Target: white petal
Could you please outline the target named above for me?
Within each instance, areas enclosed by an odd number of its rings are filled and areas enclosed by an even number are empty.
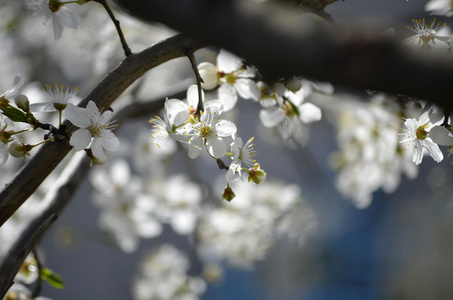
[[[187,93],[187,101],[190,107],[197,108],[199,100],[198,90],[198,86],[196,85],[192,85],[188,88]],[[202,99],[204,99],[204,93],[202,89],[201,91],[202,95]]]
[[[281,123],[284,119],[285,118],[285,114],[284,110],[278,107],[271,107],[273,108],[262,109],[259,116],[261,121],[265,127],[272,127],[276,126]]]
[[[202,79],[203,79],[202,88],[208,90],[214,89],[218,84],[218,75],[216,66],[212,64],[207,62],[203,62],[198,65],[198,67],[199,73]]]
[[[54,17],[53,16],[52,23],[53,21],[54,38],[55,40],[59,40],[61,38],[63,30],[63,28],[58,18]]]
[[[91,145],[91,148],[93,156],[102,161],[106,158],[105,157],[104,151],[101,144],[101,139],[97,137],[95,137]]]
[[[177,126],[180,125],[185,122],[189,119],[189,108],[187,104],[182,101],[178,99],[167,99],[165,103],[165,108],[168,120],[169,120],[171,124],[173,124]]]
[[[417,165],[419,165],[422,161],[424,155],[423,152],[423,148],[419,142],[415,141],[415,144],[413,150],[413,157],[412,161]]]
[[[87,105],[86,108],[86,113],[88,117],[90,117],[91,120],[98,119],[100,118],[100,114],[99,110],[97,106],[94,102],[95,101],[90,100]]]
[[[198,157],[201,153],[202,152],[202,148],[200,147],[196,147],[191,144],[188,144],[188,156],[192,159],[194,159]]]
[[[237,79],[235,83],[234,82],[234,86],[240,96],[245,99],[249,99],[256,98],[257,93],[257,89],[256,84],[253,80],[247,79]]]
[[[425,138],[427,139],[423,140],[423,145],[428,151],[431,157],[437,162],[438,162],[442,161],[444,157],[442,152],[439,148],[437,144],[433,142],[430,138]]]
[[[105,131],[102,131],[100,140],[103,148],[108,151],[115,151],[119,149],[119,147],[120,143],[118,139],[112,132],[108,130],[103,130]]]
[[[439,145],[446,146],[452,146],[453,144],[453,133],[444,127],[438,126],[436,126],[431,129],[429,133],[429,137],[433,140],[433,142]]]
[[[230,73],[238,70],[241,68],[242,64],[241,58],[240,58],[229,52],[223,49],[221,49],[218,55],[217,60],[217,65],[219,70],[225,73]]]
[[[0,166],[4,165],[6,162],[8,158],[9,154],[8,150],[8,146],[2,142],[0,140]]]
[[[311,103],[303,103],[299,108],[300,115],[300,119],[305,123],[310,123],[321,120],[322,114],[320,108],[316,106]]]
[[[229,84],[223,84],[219,87],[218,92],[218,96],[224,107],[224,111],[228,111],[232,109],[235,105],[237,101],[238,97],[236,89],[231,85]]]
[[[80,128],[86,128],[90,126],[91,122],[87,115],[86,111],[87,110],[82,108],[74,106],[75,105],[69,104],[63,112],[63,114],[71,123]]]
[[[236,125],[232,122],[227,120],[223,120],[223,119],[217,122],[215,126],[217,135],[221,137],[225,137],[233,135],[235,132],[236,134],[237,129]]]
[[[70,9],[66,7],[61,7],[56,14],[56,15],[59,19],[59,20],[62,24],[71,28],[75,29],[79,26],[80,22],[80,17],[75,12]]]
[[[91,133],[86,129],[77,129],[72,135],[70,139],[70,145],[74,146],[74,150],[79,151],[85,149],[89,144],[91,140]]]
[[[222,138],[213,136],[208,138],[206,142],[206,147],[211,156],[212,156],[216,158],[220,158],[224,156],[226,152],[226,147],[224,142]]]

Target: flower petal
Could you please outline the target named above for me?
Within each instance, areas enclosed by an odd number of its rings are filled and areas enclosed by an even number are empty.
[[[433,142],[439,145],[446,146],[452,146],[453,144],[453,133],[444,127],[438,126],[436,126],[431,129],[429,133],[429,137],[433,140]]]
[[[56,16],[62,24],[69,27],[73,29],[76,29],[79,25],[81,20],[80,19],[79,15],[70,9],[66,7],[60,7],[60,8],[56,14]]]
[[[276,126],[281,123],[284,119],[285,118],[285,114],[284,110],[278,107],[271,107],[273,108],[262,109],[260,112],[259,116],[261,121],[265,127],[272,127]]]
[[[91,122],[88,116],[87,117],[86,109],[81,108],[73,105],[69,104],[63,112],[63,114],[71,123],[80,128],[86,128],[90,126]]]
[[[316,106],[311,103],[304,103],[299,107],[300,115],[300,119],[305,123],[310,123],[321,120],[322,114],[320,108]]]
[[[434,143],[429,137],[424,140],[423,141],[423,145],[428,151],[431,157],[438,163],[443,160],[444,157],[442,152],[439,148],[437,144],[435,143]]]
[[[85,149],[89,144],[91,140],[91,133],[86,129],[77,129],[72,135],[70,139],[70,145],[74,146],[74,150],[79,151]]]
[[[238,97],[236,89],[232,85],[228,84],[223,84],[219,87],[218,92],[218,96],[224,107],[224,111],[228,111],[232,109],[235,105],[237,101]]]
[[[235,132],[236,134],[237,129],[236,125],[232,122],[227,120],[220,119],[216,124],[215,127],[217,135],[221,137],[225,137],[233,135]]]
[[[115,151],[119,149],[120,142],[119,141],[117,137],[109,130],[103,130],[101,133],[101,139],[100,137],[101,144],[104,149],[108,151]]]
[[[216,158],[220,158],[224,156],[226,152],[226,147],[224,142],[222,138],[214,136],[211,136],[206,142],[206,147],[210,155]]]
[[[241,58],[240,58],[229,52],[223,49],[221,49],[217,57],[217,65],[219,70],[225,73],[230,73],[238,70],[241,68],[242,64]]]
[[[101,139],[97,137],[95,137],[91,145],[91,148],[93,156],[102,161],[106,159],[105,158],[104,150],[101,143]]]

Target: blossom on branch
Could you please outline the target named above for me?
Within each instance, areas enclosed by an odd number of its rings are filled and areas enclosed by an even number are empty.
[[[226,151],[226,146],[223,138],[231,136],[236,133],[237,129],[235,124],[228,120],[218,119],[219,115],[219,111],[217,107],[208,107],[205,112],[201,115],[200,120],[195,124],[193,126],[192,130],[187,134],[190,138],[188,142],[189,148],[189,157],[193,159],[201,155],[202,147],[205,146],[209,154],[215,158],[219,158],[225,155]]]
[[[430,119],[429,114],[432,110],[430,109],[423,112],[418,119],[412,118],[406,119],[404,123],[406,127],[401,135],[405,136],[405,139],[399,142],[405,144],[412,150],[413,154],[413,162],[417,165],[421,163],[424,155],[429,154],[437,163],[443,160],[443,155],[437,144],[432,140],[429,134],[434,125],[438,125],[443,121],[441,120],[433,124]]]
[[[65,85],[59,85],[55,82],[55,86],[53,86],[46,84],[44,89],[50,97],[50,102],[37,103],[29,105],[32,112],[48,112],[61,111],[65,109],[70,100],[76,96],[81,88],[75,87],[70,88],[68,84],[65,89]]]
[[[453,4],[451,0],[431,0],[425,5],[425,10],[430,12],[433,14],[437,15],[441,15],[449,17],[453,16]]]
[[[224,110],[227,111],[231,110],[235,105],[238,99],[238,95],[246,99],[251,99],[256,97],[259,92],[254,81],[250,79],[254,77],[254,72],[251,68],[244,66],[243,61],[238,57],[222,49],[221,49],[217,58],[217,67],[209,63],[202,63],[198,66],[200,74],[204,82],[201,87],[209,90],[214,88],[218,85],[221,85],[218,89],[218,98],[224,106]]]
[[[32,12],[33,16],[38,18],[42,18],[44,23],[49,19],[52,19],[55,40],[59,40],[61,38],[63,30],[63,25],[71,28],[76,29],[80,23],[80,18],[75,12],[68,8],[63,6],[65,3],[58,0],[27,0],[27,6]]]
[[[241,178],[241,167],[242,161],[247,167],[252,168],[256,162],[255,158],[256,152],[254,149],[255,144],[253,143],[254,137],[250,138],[245,145],[240,137],[237,137],[231,145],[232,153],[232,161],[226,176],[228,182],[231,182],[236,172]]]
[[[67,117],[71,123],[80,128],[73,133],[70,139],[70,144],[78,151],[85,149],[91,143],[91,150],[94,157],[102,161],[105,160],[105,155],[104,150],[111,151],[116,151],[119,147],[119,139],[111,132],[118,125],[113,125],[110,121],[114,113],[110,111],[100,112],[95,103],[91,99],[85,109],[70,105],[67,108]]]
[[[424,18],[422,19],[413,19],[413,26],[406,26],[416,34],[410,37],[405,40],[408,44],[413,45],[417,45],[423,47],[431,48],[441,46],[436,44],[436,40],[443,41],[441,42],[446,42],[452,38],[445,36],[439,35],[439,31],[446,26],[446,23],[440,22],[436,22],[435,18],[428,24],[426,23]]]

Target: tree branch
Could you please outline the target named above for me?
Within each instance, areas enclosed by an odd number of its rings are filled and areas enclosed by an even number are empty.
[[[453,63],[442,57],[429,58],[411,53],[398,42],[382,35],[365,30],[370,24],[349,30],[343,28],[339,30],[325,26],[315,26],[301,17],[297,17],[278,7],[258,4],[253,1],[238,0],[234,1],[176,0],[161,1],[157,0],[117,0],[126,10],[144,20],[161,22],[181,32],[187,33],[196,38],[229,50],[253,63],[259,70],[267,81],[296,75],[303,76],[313,80],[324,81],[355,88],[376,90],[393,94],[402,94],[431,101],[449,109],[453,109],[453,102],[449,100],[453,92],[451,81],[453,77]]]
[[[120,96],[122,92],[136,80],[142,76],[149,70],[163,63],[176,58],[185,56],[188,51],[194,51],[207,45],[205,44],[191,40],[182,35],[177,35],[146,49],[139,53],[130,55],[114,70],[81,102],[80,106],[85,107],[89,100],[94,100],[99,108],[108,107]],[[16,211],[39,186],[50,173],[61,161],[72,148],[67,141],[58,141],[51,143],[46,143],[15,176],[12,180],[0,193],[0,226]],[[74,127],[68,127],[69,133],[74,132]],[[70,125],[67,121],[65,125]]]
[[[31,223],[29,225],[18,239],[9,250],[7,254],[4,256],[0,262],[0,297],[2,300],[13,283],[14,278],[28,254],[32,251],[38,241],[50,225],[58,218],[56,214],[46,215],[43,214]]]

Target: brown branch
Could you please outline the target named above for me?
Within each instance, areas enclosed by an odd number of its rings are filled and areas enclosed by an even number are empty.
[[[99,3],[102,5],[109,15],[109,16],[114,24],[117,31],[126,57],[130,55],[131,51],[126,41],[120,26],[120,22],[116,19],[110,7],[106,1],[107,0],[94,0],[94,1]]]
[[[198,98],[197,113],[200,114],[203,110],[204,112],[204,103],[202,95],[202,90],[201,83],[203,83],[203,79],[202,79],[200,74],[196,63],[196,59],[193,52],[189,51],[187,54],[193,70],[195,74],[197,85],[198,94]]]
[[[436,103],[448,109],[453,109],[453,103],[450,99],[453,94],[453,64],[444,57],[437,57],[436,61],[425,56],[412,54],[398,42],[375,32],[371,32],[365,28],[370,28],[370,24],[363,24],[358,28],[337,30],[328,26],[315,26],[304,18],[294,17],[282,9],[259,5],[252,1],[238,0],[234,1],[170,0],[165,1],[155,0],[118,0],[127,11],[144,20],[161,22],[177,30],[214,45],[225,48],[253,63],[268,82],[284,77],[303,76],[313,80],[326,81],[339,85],[361,89],[368,89],[420,98]],[[332,1],[323,1],[328,4]],[[423,84],[417,84],[422,80]]]
[[[85,107],[89,100],[94,100],[99,108],[108,107],[120,96],[122,92],[136,80],[142,76],[149,70],[163,63],[178,57],[184,57],[189,50],[194,51],[205,46],[203,43],[195,42],[182,35],[177,35],[142,51],[136,54],[132,54],[128,57],[114,70],[81,102],[80,106]],[[56,167],[72,148],[66,141],[58,141],[51,143],[46,143],[15,176],[12,180],[0,193],[0,227],[16,211],[39,186],[55,167]],[[69,132],[73,131],[74,127],[69,127]]]
[[[12,246],[0,262],[0,298],[3,299],[3,298],[13,283],[14,278],[28,254],[33,250],[36,244],[50,225],[57,219],[57,215],[52,214],[50,215],[42,215],[31,223],[30,224],[21,235],[21,236]]]

